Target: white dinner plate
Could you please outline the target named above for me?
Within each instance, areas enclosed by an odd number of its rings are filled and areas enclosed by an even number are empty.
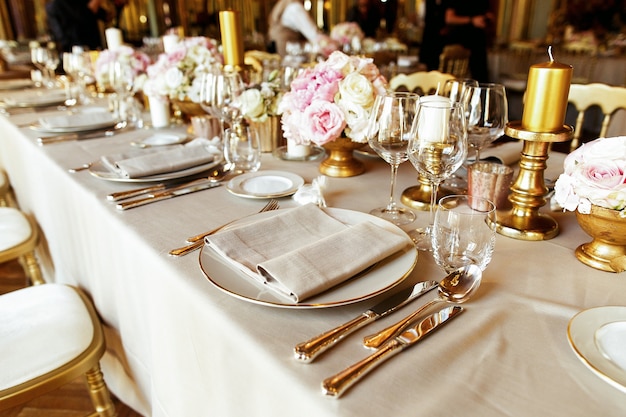
[[[227,185],[228,191],[235,195],[248,198],[276,198],[288,196],[294,194],[304,183],[303,178],[295,174],[288,172],[267,170],[242,174],[230,180]]]
[[[149,147],[162,146],[167,146],[176,144],[180,144],[184,142],[188,139],[188,135],[186,133],[178,132],[158,132],[150,136],[139,141],[133,142],[130,144],[141,148]]]
[[[215,159],[211,162],[182,170],[154,175],[138,178],[130,178],[120,177],[116,172],[112,171],[100,160],[93,162],[89,169],[90,174],[98,178],[105,180],[117,182],[130,182],[134,183],[157,182],[165,181],[182,178],[207,171],[222,163],[222,158],[216,155]]]
[[[64,104],[67,96],[63,90],[45,89],[30,89],[10,93],[4,92],[0,97],[3,107],[8,108],[37,107],[43,107],[60,104]]]
[[[584,364],[605,381],[620,390],[626,393],[626,355],[624,351],[626,347],[626,307],[620,306],[607,306],[588,309],[576,314],[570,321],[568,327],[568,339],[574,351]]]
[[[200,267],[210,283],[227,294],[239,299],[258,304],[273,307],[296,309],[309,309],[341,306],[365,300],[380,294],[394,287],[403,281],[412,271],[417,261],[418,252],[407,235],[407,247],[383,261],[379,262],[351,279],[329,290],[310,298],[300,303],[291,303],[262,284],[250,278],[226,261],[205,243],[200,253],[199,259]],[[332,208],[324,208],[327,213],[345,224],[352,225],[365,221],[369,221],[388,230],[404,232],[396,226],[386,220],[364,213],[344,209]],[[265,212],[254,215],[233,223],[230,227],[261,219],[270,216],[276,215],[279,210]]]
[[[66,115],[48,116],[50,124],[46,124],[44,120],[40,120],[31,124],[30,128],[36,131],[46,133],[75,133],[109,128],[121,121],[108,112],[90,112],[88,113],[77,113]]]

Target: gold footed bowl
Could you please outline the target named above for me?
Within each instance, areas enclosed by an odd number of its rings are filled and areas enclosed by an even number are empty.
[[[365,146],[367,143],[357,143],[346,137],[341,137],[336,140],[323,145],[323,148],[327,150],[328,154],[326,158],[320,163],[319,171],[326,176],[335,177],[348,177],[360,175],[365,171],[365,166],[363,162],[354,157],[353,151]]]
[[[170,100],[174,111],[173,112],[174,115],[178,115],[182,118],[185,123],[189,123],[192,116],[198,116],[207,114],[199,103],[194,102],[188,99],[183,100]]]
[[[619,211],[596,206],[592,206],[590,214],[582,214],[576,211],[577,220],[582,229],[594,239],[591,242],[585,243],[577,247],[575,254],[580,261],[596,269],[611,272],[621,272],[626,271],[626,218],[620,217]]]

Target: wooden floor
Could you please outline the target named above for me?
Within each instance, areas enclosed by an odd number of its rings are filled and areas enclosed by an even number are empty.
[[[90,414],[93,410],[84,380],[81,378],[69,384],[26,404],[6,410],[0,412],[0,417],[80,417]],[[25,278],[20,265],[16,262],[0,264],[0,295],[15,290],[25,286]],[[115,398],[113,398],[119,417],[141,417],[141,415]]]

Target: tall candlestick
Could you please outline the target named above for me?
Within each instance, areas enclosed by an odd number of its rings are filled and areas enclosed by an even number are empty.
[[[527,131],[548,133],[562,130],[565,118],[570,84],[573,70],[571,66],[554,61],[549,49],[550,58],[549,62],[532,65],[529,71],[522,122],[522,128]]]
[[[223,49],[224,64],[235,67],[241,66],[244,62],[243,43],[240,20],[240,15],[238,11],[220,11],[219,14],[220,29]]]

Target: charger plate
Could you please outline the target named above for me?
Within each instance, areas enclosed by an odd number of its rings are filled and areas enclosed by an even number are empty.
[[[344,209],[332,208],[323,208],[329,215],[348,225],[369,221],[381,227],[406,236],[407,246],[403,250],[376,264],[347,281],[322,293],[298,303],[294,303],[274,292],[264,285],[248,277],[226,261],[211,248],[205,244],[200,253],[199,260],[201,270],[212,285],[229,295],[241,300],[266,306],[293,309],[310,309],[342,306],[365,300],[387,291],[402,282],[412,271],[417,261],[418,253],[411,240],[402,229],[383,219],[364,213]],[[276,210],[255,214],[234,223],[228,227],[238,226],[276,215],[281,210]]]
[[[570,320],[567,331],[569,343],[580,360],[599,377],[621,391],[626,393],[626,353],[622,353],[626,348],[626,307],[620,306],[606,306],[593,308],[580,312]]]

